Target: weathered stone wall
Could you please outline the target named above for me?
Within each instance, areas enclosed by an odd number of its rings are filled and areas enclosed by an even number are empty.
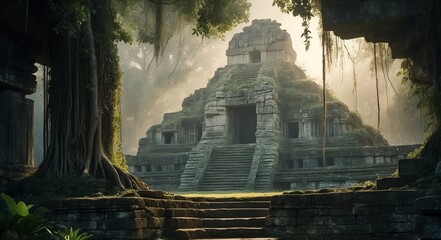
[[[417,0],[391,0],[389,1],[377,0],[355,1],[347,0],[328,0],[323,2],[322,10],[323,22],[323,28],[327,31],[333,31],[335,35],[345,39],[349,39],[363,37],[370,42],[387,42],[391,48],[393,57],[398,58],[410,57],[418,52],[421,39],[421,27],[418,18],[423,15],[423,4]]]
[[[441,193],[440,189],[432,189],[427,192],[427,196],[417,199],[415,205],[418,212],[414,222],[415,230],[414,235],[419,239],[441,239]]]
[[[404,191],[363,191],[332,193],[299,194],[291,193],[273,197],[270,209],[270,214],[266,224],[268,233],[273,236],[280,236],[286,239],[307,239],[346,240],[360,239],[364,240],[383,239],[398,239],[402,240],[413,239],[414,227],[414,219],[417,212],[414,205],[415,199],[419,196],[419,192],[410,190]]]
[[[154,191],[138,191],[139,196],[125,197],[111,197],[56,199],[42,203],[50,209],[50,220],[61,223],[69,227],[78,228],[93,234],[92,239],[155,239],[178,227],[177,220],[172,220],[175,211],[183,211],[192,212],[200,204],[182,197],[170,195],[166,195],[162,192]]]
[[[14,35],[5,29],[0,28],[0,47],[2,50],[0,54],[0,151],[0,191],[5,190],[6,182],[10,179],[18,177],[23,177],[33,171],[34,163],[34,149],[33,140],[34,136],[33,127],[33,101],[25,98],[25,95],[35,92],[36,88],[35,76],[33,74],[36,70],[34,62],[26,48],[26,45],[18,46],[18,42],[24,42],[23,36]]]
[[[228,65],[237,64],[244,64],[260,62],[281,62],[279,61],[288,62],[294,64],[296,60],[296,54],[292,47],[292,42],[289,34],[285,31],[280,29],[281,24],[278,23],[269,19],[256,19],[252,21],[252,25],[244,28],[242,32],[234,35],[232,39],[229,43],[229,47],[226,52]],[[257,56],[257,60],[252,58],[253,51]]]
[[[276,89],[277,83],[275,80],[277,74],[271,64],[265,64],[262,68],[259,78],[273,80],[256,87],[257,126],[256,133],[256,147],[259,151],[259,155],[254,157],[259,159],[257,160],[253,159],[253,164],[252,169],[257,169],[254,185],[254,189],[259,190],[267,190],[273,188],[274,175],[279,159],[279,143],[281,131],[281,125],[280,127],[281,117],[277,88]],[[257,167],[254,165],[258,164]]]

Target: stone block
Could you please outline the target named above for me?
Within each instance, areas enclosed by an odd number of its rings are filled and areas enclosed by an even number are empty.
[[[326,208],[306,209],[299,209],[298,212],[298,216],[299,218],[303,217],[307,218],[308,217],[327,216],[352,216],[352,207],[336,207],[334,208]]]
[[[203,226],[203,220],[199,218],[185,217],[176,217],[178,218],[173,218],[169,219],[165,222],[168,224],[164,227],[169,228],[175,229],[182,228],[202,228]]]
[[[265,221],[265,226],[296,226],[297,224],[297,219],[292,217],[267,217]]]
[[[393,234],[391,233],[383,233],[379,234],[375,234],[372,236],[372,240],[391,240],[393,236]]]
[[[374,158],[371,156],[367,157],[364,158],[364,163],[369,165],[374,164]]]
[[[297,220],[297,224],[300,225],[307,225],[326,226],[347,225],[352,225],[356,223],[356,217],[354,216],[344,216],[336,217],[330,216],[328,217],[319,217],[299,218]]]
[[[149,217],[148,220],[148,228],[160,228],[164,227],[164,222],[165,218],[153,217]]]
[[[375,164],[384,164],[385,162],[385,160],[383,156],[376,156],[375,159]]]
[[[360,204],[364,204],[368,206],[371,205],[385,206],[390,205],[394,206],[399,205],[413,205],[414,201],[418,196],[418,192],[413,190],[396,190],[394,191],[361,191],[353,193],[354,203]]]
[[[127,219],[107,219],[103,222],[102,229],[107,230],[134,230],[139,229],[146,228],[150,225],[147,218],[131,218]]]
[[[287,217],[296,218],[297,216],[297,210],[295,209],[276,209],[270,208],[270,216],[277,217]]]
[[[376,180],[376,185],[377,190],[384,190],[394,188],[398,188],[408,186],[413,183],[418,179],[414,177],[387,177],[385,178],[381,178]]]
[[[357,224],[367,224],[386,223],[409,223],[413,222],[415,215],[413,214],[397,214],[393,213],[395,214],[387,214],[371,215],[367,215],[357,216]]]
[[[101,232],[97,234],[93,232],[96,239],[118,239],[135,240],[148,239],[148,237],[152,235],[152,233],[156,231],[157,230],[147,229],[137,229],[135,230],[109,230]]]
[[[348,192],[346,193],[333,193],[311,194],[286,194],[272,198],[272,204],[290,207],[303,208],[314,208],[318,207],[319,208],[323,205],[343,205],[347,206],[347,205],[352,203],[352,192]]]
[[[276,236],[284,236],[295,235],[299,235],[299,231],[297,226],[285,226],[283,227],[274,227],[268,228],[268,231],[269,235]],[[296,237],[295,239],[297,239]]]
[[[63,225],[71,227],[75,229],[78,228],[80,228],[86,231],[91,230],[102,229],[102,221],[90,220],[85,220],[73,221],[63,220],[62,223]]]
[[[398,168],[399,176],[402,177],[421,177],[423,174],[426,168],[426,161],[421,159],[400,159],[398,163]]]
[[[441,218],[438,216],[429,216],[417,215],[415,218],[414,233],[418,240],[419,239],[441,239]]]
[[[353,209],[353,214],[356,215],[371,215],[388,214],[392,214],[394,213],[396,209],[395,206],[355,206]]]
[[[392,240],[414,240],[416,239],[414,235],[411,233],[396,233],[394,234],[393,235]]]
[[[353,239],[360,240],[372,240],[372,239],[371,235],[325,235],[323,239],[324,240],[355,240]]]
[[[420,212],[425,215],[432,215],[436,214],[441,216],[441,196],[428,196],[416,199],[415,204],[415,208]]]
[[[140,195],[139,196],[147,198],[157,198],[161,199],[164,198],[164,192],[162,191],[145,190],[144,190],[141,190],[136,192]]]

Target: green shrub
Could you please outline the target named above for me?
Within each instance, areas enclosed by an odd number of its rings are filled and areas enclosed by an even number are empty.
[[[45,208],[38,208],[31,213],[30,210],[32,207],[32,205],[27,205],[21,201],[17,203],[10,197],[2,192],[0,195],[7,207],[7,213],[0,213],[0,239],[11,240],[18,239],[22,240],[31,239],[45,239],[52,234],[49,229],[53,224],[42,217],[42,214],[47,211]]]
[[[84,233],[80,233],[80,229],[74,230],[71,228],[67,229],[63,230],[65,231],[60,231],[55,234],[61,239],[66,240],[87,240],[91,238],[92,236],[93,235],[83,232]]]
[[[79,233],[80,229],[74,230],[72,228],[68,229],[67,228],[60,231],[54,232],[52,231],[54,224],[51,222],[43,218],[42,215],[48,210],[45,208],[38,208],[31,212],[30,210],[34,205],[28,205],[21,201],[17,203],[9,196],[0,192],[0,196],[3,200],[7,208],[6,212],[0,212],[0,240],[45,240],[49,239],[58,240],[85,240],[90,239],[91,235],[87,233]]]

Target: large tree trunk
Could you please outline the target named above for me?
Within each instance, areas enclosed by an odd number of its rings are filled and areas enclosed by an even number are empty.
[[[36,172],[36,176],[60,176],[58,177],[89,175],[97,179],[105,179],[113,186],[123,189],[127,188],[142,189],[148,189],[147,185],[137,178],[123,171],[114,165],[108,158],[110,153],[105,151],[112,148],[112,146],[103,147],[103,121],[111,128],[113,118],[102,119],[103,111],[112,116],[113,108],[109,109],[112,104],[120,104],[112,101],[119,83],[118,76],[108,76],[104,72],[110,59],[117,64],[109,66],[118,68],[117,57],[115,50],[113,35],[106,35],[107,29],[101,28],[101,38],[97,45],[95,37],[93,25],[109,27],[103,21],[107,19],[113,20],[111,13],[104,7],[97,7],[94,22],[90,12],[79,36],[62,36],[52,35],[52,45],[51,57],[53,61],[51,86],[49,94],[50,100],[48,108],[50,112],[50,145],[44,160]],[[105,60],[97,61],[97,55],[96,46],[99,46],[101,55]],[[107,144],[113,144],[111,140],[105,139]],[[112,129],[107,129],[107,132],[112,132]],[[106,5],[100,2],[99,6]],[[112,137],[106,134],[105,138]]]

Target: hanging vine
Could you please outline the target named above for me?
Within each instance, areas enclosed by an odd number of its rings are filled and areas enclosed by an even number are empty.
[[[376,50],[377,48],[376,43],[373,44],[374,48],[374,65],[376,89],[376,93],[377,109],[377,119],[376,134],[377,132],[376,142],[380,135],[380,126],[381,116],[380,111],[381,113],[380,107],[379,88],[379,83],[377,65],[377,57]]]
[[[355,66],[356,66],[356,62],[359,56],[361,48],[361,44],[359,42],[359,47],[357,52],[355,56],[352,56],[347,47],[344,40],[343,41],[343,45],[350,60],[352,64],[352,71],[353,83],[353,87],[352,92],[354,96],[354,105],[355,113],[358,114],[358,99],[357,80]]]
[[[326,44],[326,38],[327,40],[326,34],[330,34],[323,30],[322,35],[322,85],[323,83],[322,92],[322,156],[323,166],[326,166],[326,142],[327,134],[326,136],[327,130],[327,116],[326,95]]]

